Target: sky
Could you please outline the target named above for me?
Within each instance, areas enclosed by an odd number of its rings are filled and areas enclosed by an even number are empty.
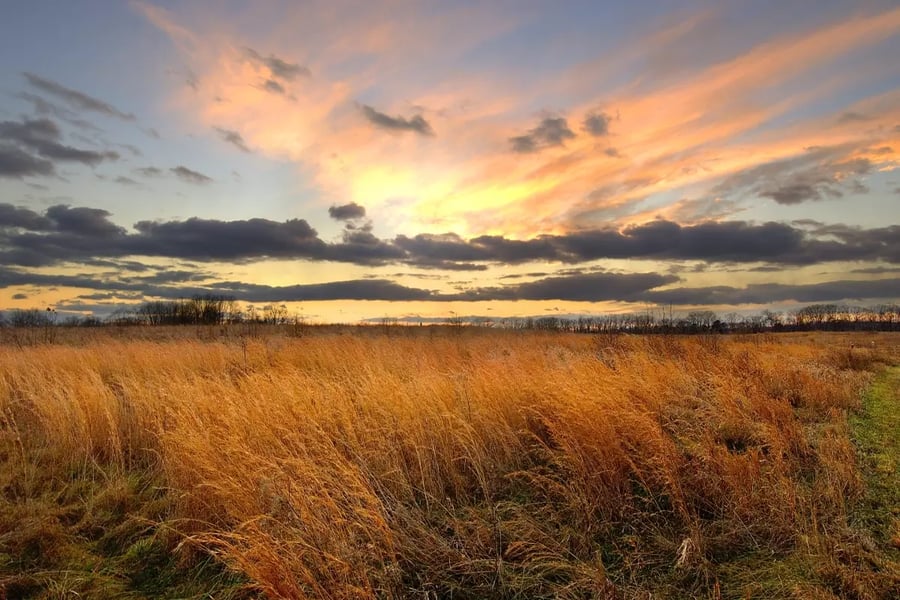
[[[900,6],[894,1],[530,1],[186,1],[33,0],[5,13],[0,25],[0,309],[53,308],[63,313],[104,315],[142,302],[211,293],[258,305],[284,304],[291,313],[319,323],[387,318],[412,320],[469,315],[492,317],[712,310],[722,314],[794,309],[819,301],[871,305],[900,300]]]

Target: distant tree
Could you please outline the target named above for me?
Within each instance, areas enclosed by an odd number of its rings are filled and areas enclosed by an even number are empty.
[[[770,328],[774,328],[782,325],[783,320],[783,316],[779,313],[774,312],[767,309],[762,311],[761,315],[764,326]]]
[[[9,319],[10,325],[14,327],[38,327],[52,324],[51,318],[51,314],[55,315],[55,313],[37,309],[16,309],[11,312]]]
[[[264,322],[270,324],[284,324],[288,322],[289,312],[287,306],[283,304],[279,305],[274,304],[270,304],[262,307],[262,317]]]
[[[718,318],[715,312],[705,310],[703,311],[693,311],[688,314],[686,318],[687,323],[693,330],[706,331],[711,330],[714,324]]]

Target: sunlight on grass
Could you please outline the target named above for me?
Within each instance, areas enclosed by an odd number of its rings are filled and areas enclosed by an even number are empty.
[[[900,584],[897,564],[854,516],[869,482],[857,468],[848,420],[879,363],[893,360],[893,347],[848,360],[834,344],[799,338],[585,336],[505,332],[424,335],[321,335],[213,341],[98,340],[79,347],[55,345],[0,349],[0,407],[2,411],[0,585],[25,597],[62,597],[65,588],[90,597],[214,597],[443,598],[679,598],[684,597],[889,598]]]

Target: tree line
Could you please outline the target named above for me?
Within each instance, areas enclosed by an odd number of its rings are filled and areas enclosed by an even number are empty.
[[[638,313],[611,314],[599,316],[506,318],[494,320],[453,316],[443,323],[454,327],[473,326],[528,330],[567,331],[579,333],[664,333],[687,334],[710,333],[740,333],[823,330],[844,331],[865,330],[900,331],[900,304],[886,304],[864,307],[835,304],[812,304],[794,311],[780,312],[765,310],[758,314],[744,315],[734,312],[723,315],[708,310],[692,311],[682,316],[675,316],[670,309],[653,309]],[[17,309],[0,314],[0,326],[32,328],[58,326],[144,325],[149,326],[172,325],[286,324],[301,322],[300,318],[290,314],[286,305],[269,304],[260,308],[253,305],[242,306],[232,297],[216,295],[200,295],[187,299],[146,302],[131,308],[118,311],[103,319],[92,316],[74,316],[62,317],[53,309]]]
[[[18,309],[10,311],[5,315],[0,312],[0,325],[15,327],[43,327],[55,325],[70,326],[139,325],[157,326],[166,325],[223,325],[240,323],[285,324],[293,321],[286,305],[271,304],[258,308],[251,304],[243,309],[233,297],[207,294],[169,301],[162,300],[145,302],[132,308],[118,310],[104,319],[91,316],[72,315],[62,318],[54,309]]]
[[[715,333],[744,333],[823,330],[830,331],[900,331],[900,304],[883,304],[870,307],[862,307],[837,304],[812,304],[794,311],[780,312],[765,310],[758,314],[744,315],[734,312],[723,315],[708,310],[692,311],[683,316],[676,316],[661,309],[636,313],[573,317],[543,317],[508,319],[501,320],[499,326],[517,329],[527,329],[584,333],[638,333],[642,334],[661,333],[684,334]]]

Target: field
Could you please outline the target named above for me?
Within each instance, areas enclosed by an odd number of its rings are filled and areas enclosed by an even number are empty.
[[[900,334],[825,334],[738,336],[606,336],[401,327],[235,335],[150,339],[99,333],[85,339],[6,343],[0,354],[0,598],[801,598],[900,598]]]

